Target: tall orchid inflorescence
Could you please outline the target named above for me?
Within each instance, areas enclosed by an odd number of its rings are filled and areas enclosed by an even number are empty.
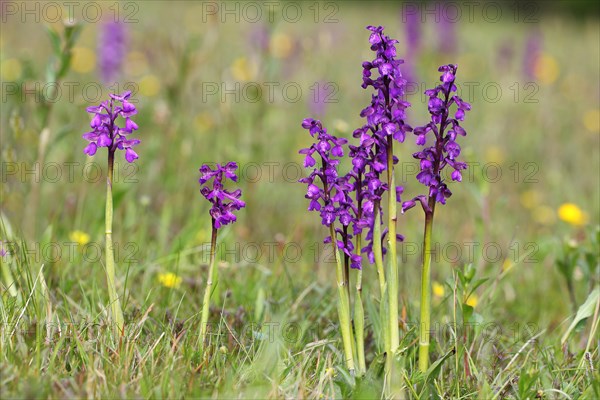
[[[304,166],[313,169],[309,176],[299,180],[307,185],[306,198],[310,201],[308,210],[319,212],[322,224],[329,228],[329,236],[324,240],[335,245],[339,296],[338,311],[347,367],[353,372],[356,358],[359,375],[366,371],[364,349],[364,311],[362,305],[362,252],[377,267],[380,289],[380,323],[386,354],[386,395],[392,396],[393,360],[399,345],[399,316],[397,242],[404,238],[396,233],[397,203],[401,201],[403,187],[395,184],[394,167],[398,161],[394,154],[394,142],[404,142],[407,132],[414,132],[418,145],[426,147],[413,155],[421,163],[417,180],[428,188],[427,195],[418,196],[401,204],[403,212],[420,203],[425,211],[425,226],[421,307],[421,329],[419,360],[421,370],[426,371],[428,364],[430,298],[429,289],[431,232],[435,203],[444,204],[451,193],[442,176],[443,168],[452,168],[451,179],[459,182],[466,164],[458,160],[461,150],[456,138],[467,134],[460,124],[471,106],[456,95],[455,79],[457,67],[451,64],[439,67],[441,84],[425,92],[429,97],[428,107],[432,118],[427,124],[413,129],[406,121],[405,111],[411,104],[405,100],[406,81],[400,69],[403,60],[396,58],[396,41],[385,35],[382,27],[368,26],[371,50],[375,52],[375,59],[363,63],[362,88],[373,88],[371,103],[359,113],[367,121],[352,133],[357,142],[349,145],[348,155],[352,164],[350,171],[342,175],[338,171],[347,141],[329,134],[320,121],[310,118],[303,120],[302,125],[316,141],[311,146],[300,151],[304,156]],[[356,269],[356,289],[354,305],[354,324],[350,323],[349,272]],[[387,250],[388,267],[384,268],[382,259]],[[365,228],[367,230],[364,248],[362,242]],[[386,208],[387,224],[382,221]],[[343,261],[339,254],[339,250],[343,251]]]
[[[464,120],[465,112],[471,109],[470,104],[464,101],[457,95],[451,94],[457,90],[456,85],[454,84],[457,66],[451,64],[439,67],[439,71],[443,73],[440,79],[442,83],[435,88],[426,90],[425,94],[429,97],[428,107],[431,117],[431,121],[425,125],[414,129],[414,133],[417,137],[416,141],[417,145],[425,146],[423,150],[413,154],[414,159],[419,160],[420,171],[417,175],[417,180],[428,188],[428,198],[435,202],[445,204],[447,199],[452,195],[441,175],[444,168],[448,166],[452,168],[451,179],[455,181],[462,181],[461,171],[467,168],[466,164],[457,160],[461,150],[456,140],[458,136],[465,136],[466,132],[460,125],[460,121]],[[422,201],[426,196],[419,196],[414,199],[403,204],[404,211],[414,206],[416,200]],[[433,142],[430,146],[426,146],[428,136],[433,136]],[[450,108],[455,104],[456,110],[452,116]]]
[[[245,202],[240,199],[242,193],[240,189],[229,191],[224,186],[227,179],[237,183],[238,178],[236,172],[238,165],[234,162],[228,162],[226,165],[216,164],[216,168],[212,169],[209,165],[205,164],[199,170],[201,174],[199,181],[201,188],[200,192],[212,205],[209,211],[212,228],[210,253],[209,270],[207,284],[203,298],[200,331],[199,342],[199,347],[203,350],[205,343],[210,303],[210,299],[212,294],[213,281],[217,279],[215,259],[217,232],[219,228],[234,222],[237,220],[234,211],[237,211],[245,207]]]
[[[399,344],[398,297],[398,272],[396,242],[403,239],[396,231],[397,209],[396,205],[404,188],[395,185],[394,166],[399,160],[394,156],[394,141],[404,142],[407,133],[413,130],[405,121],[406,116],[405,109],[411,105],[404,99],[406,82],[399,67],[405,62],[397,57],[396,46],[397,41],[385,35],[382,27],[367,26],[371,33],[369,40],[372,49],[375,53],[375,60],[363,62],[363,88],[372,87],[375,91],[370,105],[361,111],[361,116],[367,119],[367,124],[353,133],[355,137],[360,137],[360,146],[366,146],[370,165],[369,172],[365,175],[374,201],[374,210],[373,227],[370,234],[374,260],[378,270],[382,300],[387,296],[388,319],[385,323],[384,338],[386,342],[386,349],[393,355]],[[388,191],[388,208],[387,242],[389,253],[387,271],[383,270],[383,247],[380,240],[380,223],[382,219],[381,197],[384,191]],[[381,182],[380,173],[386,172],[386,186]],[[377,77],[373,76],[373,71],[377,72]]]
[[[98,106],[88,107],[86,112],[94,114],[90,124],[92,131],[84,134],[83,138],[89,142],[83,151],[90,156],[95,155],[99,147],[107,147],[108,154],[107,193],[105,219],[106,270],[110,302],[115,332],[119,335],[124,335],[124,320],[120,303],[116,290],[114,253],[112,239],[112,225],[113,209],[112,190],[114,163],[114,155],[117,150],[124,150],[126,160],[131,163],[139,157],[132,148],[141,142],[137,139],[128,139],[128,136],[139,126],[130,118],[138,112],[135,107],[129,100],[131,93],[129,91],[119,95],[111,94],[109,100],[103,102]],[[117,123],[118,117],[125,118],[124,123],[121,128]]]
[[[456,140],[458,136],[466,136],[466,132],[460,125],[460,121],[464,121],[465,113],[471,109],[470,104],[464,101],[456,94],[457,88],[455,84],[457,65],[449,64],[439,67],[441,84],[434,88],[426,90],[425,94],[429,97],[428,107],[431,118],[430,122],[423,126],[415,128],[414,133],[417,137],[416,144],[426,147],[421,151],[417,152],[412,156],[420,161],[420,171],[417,176],[418,181],[428,188],[428,194],[416,197],[402,204],[403,212],[413,207],[419,202],[422,206],[425,213],[424,241],[423,246],[423,266],[421,292],[421,318],[419,348],[419,363],[421,371],[426,371],[429,363],[430,308],[431,296],[430,271],[431,263],[431,236],[436,203],[446,204],[446,201],[452,194],[442,176],[442,171],[447,167],[452,168],[451,179],[455,181],[462,181],[461,170],[467,169],[466,163],[457,160],[461,150]],[[427,147],[428,137],[432,139],[432,144]]]
[[[339,265],[338,285],[347,289],[340,292],[340,319],[347,363],[351,363],[353,340],[351,329],[344,326],[348,310],[343,308],[349,297],[348,285],[349,279],[348,265],[358,271],[355,310],[356,349],[359,373],[364,373],[363,331],[361,252],[366,253],[371,263],[376,263],[379,278],[382,303],[383,321],[386,350],[394,353],[399,343],[398,318],[398,275],[396,251],[396,240],[402,240],[402,236],[396,234],[396,205],[403,190],[401,186],[395,186],[394,165],[399,161],[393,154],[394,141],[403,142],[407,133],[413,130],[405,121],[405,110],[410,104],[404,100],[406,81],[399,70],[403,60],[396,58],[395,40],[384,35],[382,27],[369,26],[371,50],[375,52],[374,60],[363,62],[363,89],[373,88],[375,92],[371,98],[371,104],[363,109],[360,114],[367,122],[352,134],[359,142],[349,146],[349,156],[352,160],[352,168],[346,175],[339,175],[336,169],[343,154],[342,147],[347,141],[327,134],[320,121],[305,119],[302,125],[318,141],[310,147],[300,151],[305,157],[305,167],[315,167],[316,161],[313,156],[316,152],[321,156],[322,166],[300,181],[308,184],[307,197],[311,201],[308,209],[320,211],[323,224],[329,226],[331,232],[326,241],[332,241],[344,254],[344,260],[337,258]],[[382,230],[383,201],[385,193],[388,193],[387,228]],[[389,255],[387,272],[383,266],[383,256],[386,250],[382,243],[386,235]],[[366,236],[366,246],[362,247],[363,229],[368,229]],[[316,177],[321,179],[322,188],[315,184]],[[332,227],[337,218],[341,227]]]
[[[338,312],[346,362],[349,371],[353,374],[355,370],[354,343],[350,313],[348,260],[351,258],[358,259],[358,268],[360,268],[360,255],[352,254],[349,242],[350,237],[347,229],[354,220],[348,209],[353,207],[349,193],[353,189],[344,178],[339,176],[337,170],[339,159],[345,154],[342,147],[348,141],[329,134],[320,121],[309,118],[302,121],[302,125],[316,141],[309,147],[298,151],[304,155],[304,166],[313,169],[309,176],[298,181],[307,184],[307,192],[305,197],[310,200],[308,211],[319,211],[322,225],[329,227],[329,235],[325,238],[326,243],[330,242],[337,247],[334,252],[336,263],[336,273],[339,299]],[[344,266],[337,249],[342,249],[346,255]],[[337,220],[343,227],[337,231],[334,225]],[[338,242],[336,232],[341,232],[342,240]]]

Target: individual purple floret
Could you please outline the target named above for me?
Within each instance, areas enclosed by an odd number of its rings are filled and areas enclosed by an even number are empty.
[[[422,146],[426,145],[429,136],[433,133],[433,145],[413,154],[413,157],[420,161],[420,171],[417,176],[418,181],[429,188],[429,197],[440,203],[445,204],[446,200],[452,194],[441,176],[442,170],[447,166],[452,167],[451,179],[455,181],[462,181],[461,170],[466,169],[467,165],[463,162],[457,161],[461,149],[456,140],[458,135],[465,136],[466,132],[460,125],[459,121],[464,121],[465,112],[471,110],[471,105],[452,93],[456,92],[455,77],[457,69],[456,65],[451,64],[440,66],[439,71],[443,73],[440,78],[441,84],[435,88],[426,90],[425,93],[429,98],[428,108],[431,115],[431,121],[427,125],[415,128],[413,133],[417,136],[416,143]],[[403,211],[413,207],[419,200],[427,211],[427,207],[424,196],[419,196],[403,204]],[[456,111],[451,116],[451,108],[455,104]]]
[[[199,181],[201,188],[201,193],[208,201],[213,204],[209,212],[214,222],[214,227],[218,229],[222,226],[236,221],[236,217],[233,212],[245,207],[245,202],[240,199],[242,193],[240,189],[237,189],[232,192],[224,189],[224,180],[227,179],[237,182],[237,176],[235,173],[238,167],[235,162],[230,162],[222,166],[218,163],[215,170],[211,169],[209,165],[205,164],[199,170],[201,174]],[[207,183],[212,179],[212,187]]]
[[[124,23],[116,21],[107,21],[102,24],[99,34],[98,47],[99,70],[102,81],[108,85],[112,85],[118,77],[121,71],[127,48],[127,36],[126,27]]]
[[[87,112],[94,114],[93,118],[90,125],[93,130],[84,134],[83,138],[89,141],[89,144],[85,147],[84,152],[90,156],[94,155],[99,147],[107,147],[110,154],[118,150],[125,150],[125,158],[130,163],[139,158],[138,154],[132,148],[139,144],[141,140],[135,139],[128,139],[128,137],[133,131],[138,129],[138,126],[130,117],[138,113],[134,105],[128,101],[131,95],[131,91],[127,91],[120,95],[110,94],[110,100],[104,101],[98,106],[87,107]],[[117,120],[120,115],[124,120],[124,125],[121,127],[117,125]]]

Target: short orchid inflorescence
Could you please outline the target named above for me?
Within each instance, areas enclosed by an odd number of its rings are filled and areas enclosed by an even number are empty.
[[[139,158],[138,154],[132,148],[140,143],[140,139],[128,139],[129,135],[139,127],[130,117],[137,114],[137,109],[129,100],[131,93],[129,90],[124,93],[119,95],[110,94],[110,100],[104,101],[99,106],[92,106],[87,108],[87,112],[95,115],[90,123],[92,131],[84,134],[83,138],[90,142],[83,151],[90,156],[94,155],[99,147],[106,147],[111,154],[118,150],[125,150],[125,158],[130,163]],[[117,125],[117,120],[119,116],[125,120],[122,126]]]
[[[223,226],[236,221],[235,211],[239,210],[245,206],[245,202],[240,200],[241,194],[241,190],[237,189],[233,191],[229,191],[224,188],[224,180],[229,179],[234,182],[237,182],[237,176],[235,172],[239,166],[234,162],[230,162],[222,166],[218,163],[213,171],[210,166],[206,164],[200,168],[201,175],[199,182],[201,185],[201,193],[212,205],[209,213],[214,220],[215,226],[217,229]],[[208,184],[212,178],[212,187]]]
[[[238,165],[234,162],[229,162],[225,164],[217,164],[213,170],[209,164],[204,164],[199,170],[201,174],[199,181],[201,187],[200,191],[203,197],[209,201],[212,205],[209,211],[212,227],[209,268],[202,305],[199,340],[200,349],[204,349],[206,339],[210,306],[210,301],[217,276],[215,257],[217,242],[218,229],[231,223],[236,222],[237,218],[234,212],[239,210],[245,207],[245,202],[240,199],[242,194],[241,190],[237,189],[230,191],[224,188],[225,181],[228,179],[234,182],[239,181],[236,172]]]

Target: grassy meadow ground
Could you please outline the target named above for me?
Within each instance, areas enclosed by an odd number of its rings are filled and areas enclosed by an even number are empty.
[[[422,216],[418,209],[399,216],[398,229],[407,239],[399,245],[402,342],[393,383],[400,398],[523,399],[600,399],[598,336],[591,336],[598,323],[599,182],[600,159],[599,20],[596,8],[572,10],[561,2],[541,9],[532,3],[489,3],[502,10],[485,9],[454,2],[462,13],[456,26],[457,43],[453,51],[440,51],[435,16],[426,13],[424,3],[274,2],[272,14],[263,3],[174,1],[96,2],[102,16],[127,22],[127,56],[117,85],[104,86],[99,79],[97,40],[100,23],[79,2],[73,13],[83,28],[74,46],[72,63],[49,104],[41,96],[51,93],[46,66],[56,66],[47,29],[63,32],[68,7],[64,3],[29,2],[33,14],[25,14],[25,3],[3,1],[0,43],[2,101],[0,114],[2,177],[0,239],[8,253],[0,259],[0,398],[381,398],[383,345],[378,328],[379,299],[375,269],[364,260],[364,296],[367,324],[367,377],[354,381],[345,370],[336,309],[335,268],[318,215],[306,211],[305,186],[295,181],[306,174],[298,151],[312,140],[299,125],[303,118],[314,115],[339,136],[348,137],[363,123],[358,113],[370,102],[370,91],[361,89],[362,61],[372,59],[365,25],[384,25],[419,82],[409,93],[409,121],[414,127],[428,122],[427,101],[422,92],[437,82],[439,64],[456,63],[463,99],[473,104],[463,124],[469,135],[460,142],[470,171],[461,184],[451,184],[454,195],[437,213],[434,228],[432,360],[443,360],[434,372],[424,377],[415,366],[418,335]],[[118,289],[125,312],[126,337],[116,342],[109,331],[104,260],[105,151],[88,158],[83,152],[90,119],[84,108],[100,103],[112,90],[133,89],[136,102],[140,159],[130,166],[118,152],[114,192],[114,234]],[[247,207],[238,213],[238,222],[219,231],[218,283],[212,298],[208,352],[199,353],[198,338],[201,304],[206,281],[210,235],[209,205],[199,194],[198,169],[204,162],[239,162],[241,187]],[[398,150],[397,180],[406,185],[406,199],[424,191],[415,178],[414,138],[411,134]],[[423,14],[421,47],[415,56],[408,56],[401,9],[408,4]],[[523,71],[526,43],[535,34],[541,39],[530,77]],[[561,343],[578,310],[581,320]]]

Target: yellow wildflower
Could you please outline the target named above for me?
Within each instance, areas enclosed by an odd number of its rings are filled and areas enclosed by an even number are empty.
[[[257,74],[257,66],[253,63],[249,62],[246,57],[239,57],[233,61],[230,69],[233,76],[237,81],[245,82],[253,80]]]
[[[524,207],[528,209],[533,209],[538,205],[540,204],[542,196],[541,196],[540,192],[539,192],[535,190],[527,190],[520,195],[520,201],[523,206]]]
[[[472,293],[466,301],[466,304],[474,308],[477,306],[478,302],[478,296],[474,293]]]
[[[90,235],[84,232],[79,230],[75,230],[75,231],[70,232],[69,237],[72,242],[76,242],[79,246],[83,246],[89,243],[90,241]]]
[[[137,51],[131,51],[126,57],[124,69],[127,74],[135,77],[143,75],[147,71],[148,67],[148,62],[146,57],[144,53]]]
[[[161,86],[160,81],[155,75],[150,74],[143,77],[139,82],[139,89],[140,93],[145,97],[152,97],[158,94]]]
[[[275,58],[287,58],[291,54],[293,47],[293,43],[291,37],[283,33],[278,33],[273,35],[270,44],[270,50],[272,54]]]
[[[594,133],[600,133],[600,110],[588,110],[584,115],[583,119],[584,125],[589,132]]]
[[[440,298],[444,296],[445,292],[445,289],[443,285],[439,283],[434,281],[432,284],[432,290],[434,297]]]
[[[493,163],[502,164],[505,159],[505,154],[502,148],[495,146],[491,146],[493,147],[488,148],[485,153],[486,159],[488,162]]]
[[[173,273],[169,272],[167,273],[159,273],[158,277],[158,281],[164,286],[168,288],[177,288],[181,285],[182,278]]]
[[[90,49],[86,47],[77,47],[72,49],[73,56],[72,60],[71,67],[75,72],[82,73],[87,73],[95,69],[96,61],[96,57],[95,52]]]
[[[576,205],[572,203],[564,203],[559,207],[558,211],[558,215],[560,219],[572,225],[579,226],[584,225],[587,221],[588,217],[586,213],[583,211]]]
[[[0,68],[1,77],[6,81],[16,81],[21,77],[22,73],[22,67],[20,61],[14,58],[13,58],[2,61]]]
[[[344,120],[340,119],[336,119],[333,121],[334,127],[337,131],[344,133],[347,133],[349,130],[349,124]]]
[[[197,130],[201,132],[205,132],[211,129],[214,125],[214,121],[212,116],[211,113],[207,112],[203,112],[198,114],[197,114],[194,119],[194,124]]]
[[[556,81],[559,74],[559,67],[557,62],[555,58],[547,54],[543,54],[537,58],[535,65],[535,75],[538,80],[543,84],[549,85]]]
[[[555,213],[553,209],[549,207],[544,205],[540,205],[533,210],[532,214],[535,221],[541,224],[546,225],[551,225],[555,222],[556,218]]]

